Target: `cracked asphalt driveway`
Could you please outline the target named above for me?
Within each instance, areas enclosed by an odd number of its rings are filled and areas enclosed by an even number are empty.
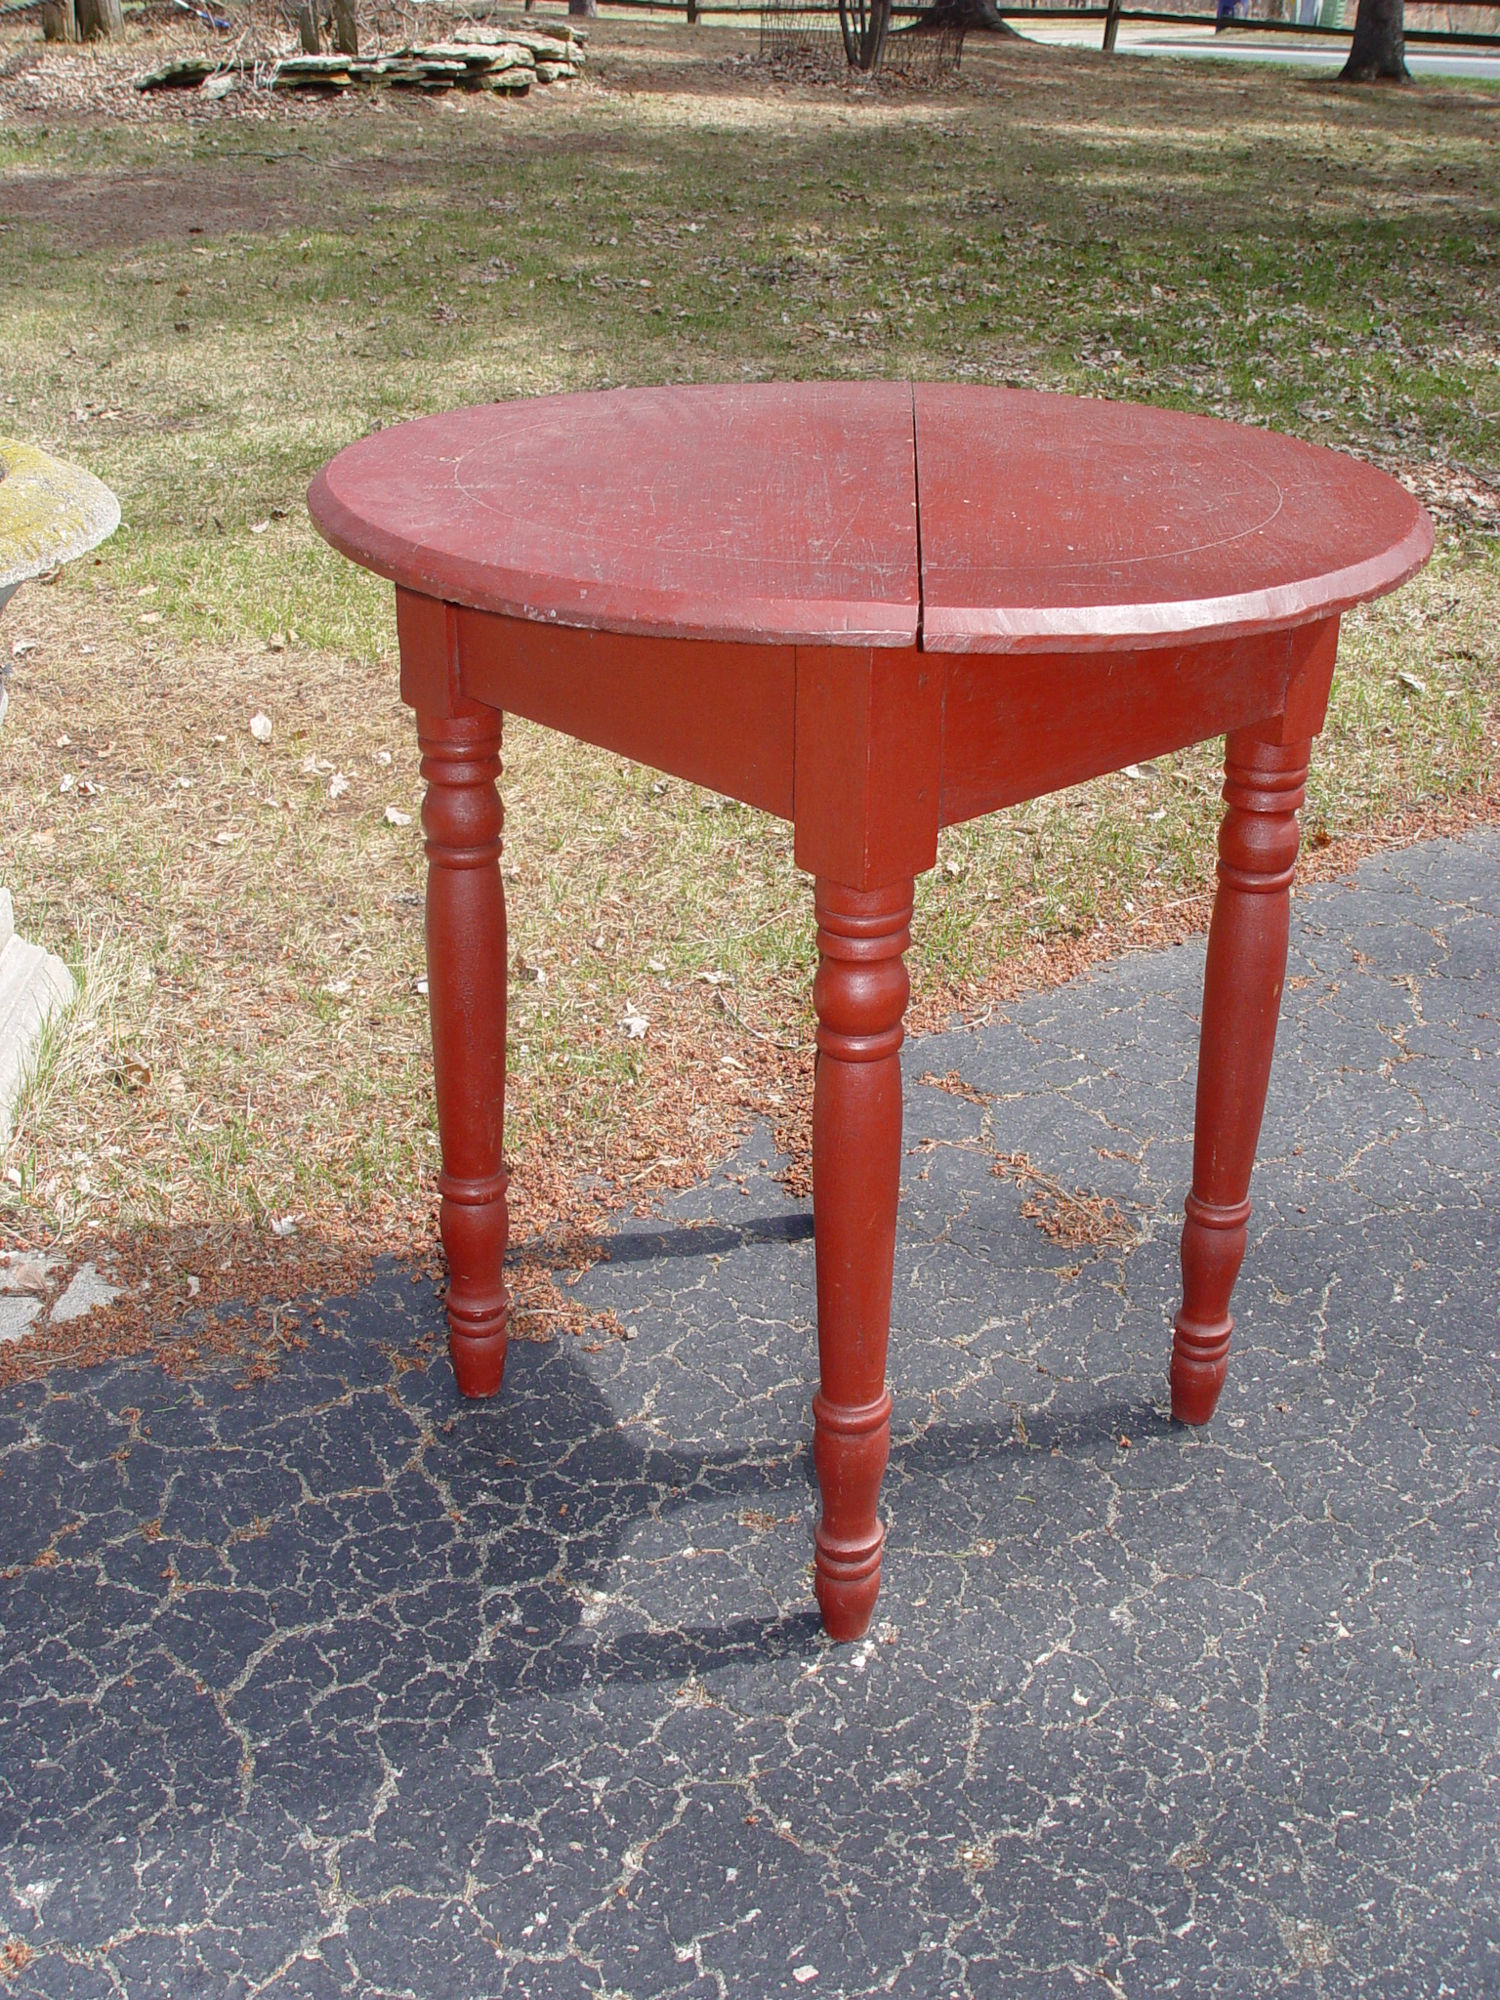
[[[53,1377],[0,1403],[0,1989],[25,1996],[466,1996],[867,1996],[1500,1995],[1500,1586],[1495,1535],[1500,1464],[1500,839],[1490,833],[1389,856],[1295,902],[1293,958],[1227,1392],[1209,1431],[1176,1430],[1165,1416],[1165,1375],[1189,1137],[1201,944],[1133,960],[907,1051],[907,1162],[892,1349],[896,1419],[884,1592],[868,1642],[832,1649],[810,1613],[812,1237],[760,1144],[653,1224],[626,1228],[581,1287],[634,1331],[627,1342],[513,1347],[502,1398],[461,1408],[446,1368],[410,1365],[440,1320],[433,1292],[391,1273],[326,1316],[331,1330],[248,1395],[219,1372],[173,1382],[145,1361]],[[1093,1242],[1045,1195],[1051,1185],[1114,1220]]]

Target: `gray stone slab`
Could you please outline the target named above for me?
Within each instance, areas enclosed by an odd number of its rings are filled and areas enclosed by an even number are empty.
[[[41,1313],[42,1301],[38,1298],[24,1294],[0,1295],[0,1343],[12,1343],[20,1340]]]
[[[1201,944],[1130,961],[908,1050],[906,1154],[891,1363],[896,1409],[885,1590],[867,1643],[828,1647],[810,1614],[809,1396],[815,1370],[811,1218],[784,1196],[761,1138],[713,1182],[622,1228],[577,1291],[636,1330],[629,1342],[515,1344],[499,1400],[462,1406],[440,1354],[437,1298],[394,1272],[326,1313],[330,1330],[249,1394],[231,1370],[172,1380],[145,1361],[68,1374],[0,1397],[0,1924],[32,1954],[11,1978],[20,1995],[439,1996],[848,1996],[1416,1996],[1500,1994],[1500,1203],[1500,843],[1486,835],[1372,861],[1357,878],[1296,899],[1294,951],[1227,1393],[1207,1432],[1172,1427],[1164,1380],[1191,1120]],[[1096,1250],[1050,1242],[993,1160],[1018,1151],[1067,1187],[1114,1199],[1133,1224],[1130,1245]],[[976,1105],[918,1080],[954,1070],[988,1100]]]
[[[73,999],[75,989],[71,974],[59,958],[13,933],[9,893],[0,892],[4,897],[0,944],[0,1144],[11,1134],[13,1103],[46,1021]]]
[[[53,1322],[64,1323],[83,1318],[98,1307],[106,1306],[119,1295],[119,1289],[100,1274],[91,1260],[78,1267],[65,1289],[53,1305],[49,1317]]]

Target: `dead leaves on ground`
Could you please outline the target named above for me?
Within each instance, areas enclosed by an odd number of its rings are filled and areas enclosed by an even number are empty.
[[[1112,1197],[1079,1188],[1069,1189],[1057,1178],[1036,1167],[1025,1153],[997,1154],[991,1170],[995,1176],[1011,1181],[1025,1191],[1020,1214],[1037,1225],[1052,1242],[1069,1249],[1131,1249],[1140,1241],[1140,1233],[1118,1202]]]

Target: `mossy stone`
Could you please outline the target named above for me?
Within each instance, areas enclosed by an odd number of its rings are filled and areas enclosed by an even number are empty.
[[[31,444],[0,436],[0,593],[56,565],[84,554],[112,534],[120,519],[120,505],[109,488],[86,470],[58,461]]]

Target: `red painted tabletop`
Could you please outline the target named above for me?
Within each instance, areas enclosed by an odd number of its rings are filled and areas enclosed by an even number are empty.
[[[1137,645],[1163,639],[1241,635],[1324,617],[1391,589],[1421,568],[1432,549],[1432,527],[1423,509],[1396,480],[1359,460],[1268,431],[1158,408],[1023,391],[925,383],[914,388],[920,500],[924,647],[933,651],[1027,651]]]
[[[1433,545],[1428,516],[1395,480],[1360,461],[1277,434],[1153,407],[985,387],[878,382],[705,386],[546,397],[452,412],[379,432],[342,452],[314,480],[308,502],[320,532],[352,559],[418,592],[507,614],[609,631],[783,643],[910,646],[941,652],[1087,650],[1246,634],[1322,618],[1391,589],[1421,567]]]
[[[611,631],[722,639],[910,647],[916,638],[919,602],[910,386],[903,382],[657,388],[545,397],[456,411],[379,432],[340,453],[312,484],[308,502],[320,532],[355,561],[418,591],[493,611]]]

